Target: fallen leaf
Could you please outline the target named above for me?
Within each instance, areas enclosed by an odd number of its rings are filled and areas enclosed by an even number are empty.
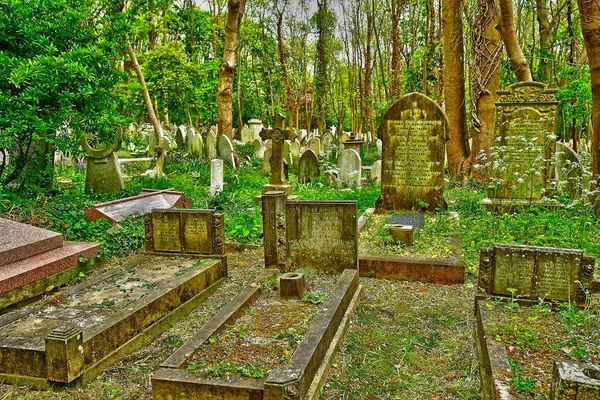
[[[513,346],[509,346],[508,349],[508,355],[510,356],[514,356],[516,352],[516,348]]]
[[[419,295],[424,296],[428,294],[429,294],[428,288],[424,287],[422,289],[416,292]]]

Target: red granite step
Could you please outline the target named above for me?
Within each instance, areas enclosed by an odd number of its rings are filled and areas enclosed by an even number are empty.
[[[58,233],[50,231],[33,226],[13,221],[6,219],[0,218],[0,267],[44,253],[61,247],[63,243],[62,235]]]
[[[4,294],[32,283],[76,266],[79,261],[79,255],[88,258],[96,258],[100,245],[99,243],[93,243],[71,242],[65,241],[62,247],[55,249],[3,266],[0,270],[0,295]]]

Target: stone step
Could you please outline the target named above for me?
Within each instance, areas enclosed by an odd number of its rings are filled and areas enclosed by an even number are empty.
[[[50,276],[74,267],[78,264],[80,255],[86,258],[96,258],[100,245],[96,243],[71,242],[65,241],[62,247],[51,250],[41,254],[37,254],[26,259],[11,263],[0,268],[0,295],[4,294]]]
[[[58,233],[50,231],[33,226],[13,221],[6,219],[0,218],[0,267],[8,265],[54,249],[60,248],[63,243],[62,235]]]

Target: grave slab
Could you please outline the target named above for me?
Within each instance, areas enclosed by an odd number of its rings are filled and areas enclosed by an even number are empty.
[[[101,218],[106,220],[112,223],[116,223],[124,219],[128,216],[134,214],[142,215],[154,209],[183,208],[187,208],[191,206],[191,200],[187,199],[183,193],[177,192],[172,189],[161,190],[143,189],[139,195],[108,202],[95,205],[84,212],[86,221],[91,222]]]
[[[61,247],[63,243],[62,234],[50,231],[26,224],[16,222],[8,219],[0,218],[0,231],[2,235],[0,238],[0,267]],[[4,269],[0,268],[0,272]]]

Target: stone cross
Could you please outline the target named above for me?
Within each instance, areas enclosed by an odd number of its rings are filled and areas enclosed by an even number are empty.
[[[271,174],[270,185],[284,185],[285,183],[283,177],[283,140],[293,140],[297,135],[290,129],[285,127],[285,116],[279,113],[274,115],[273,128],[269,129],[262,129],[259,136],[264,140],[271,139],[272,141],[271,170]]]

